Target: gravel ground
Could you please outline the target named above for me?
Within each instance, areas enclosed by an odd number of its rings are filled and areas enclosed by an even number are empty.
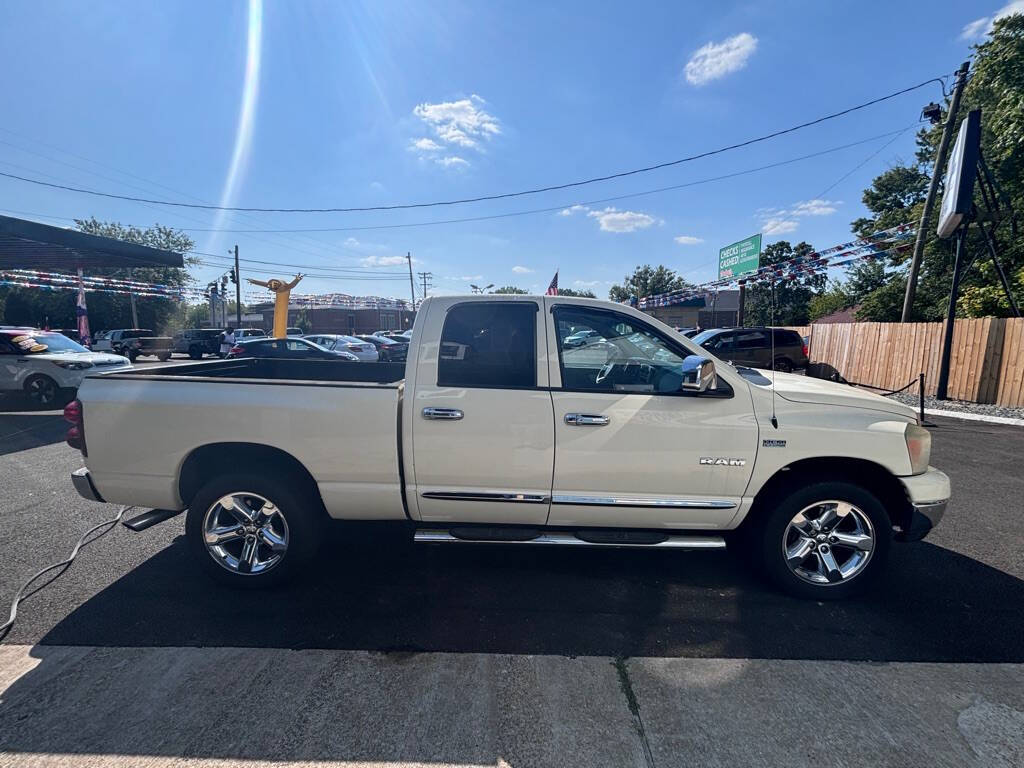
[[[1024,419],[1024,407],[1010,407],[991,404],[980,404],[967,401],[951,400],[940,401],[933,397],[925,396],[925,408],[962,412],[974,414],[1000,417]],[[888,396],[915,408],[919,407],[919,397],[915,394],[900,393]]]

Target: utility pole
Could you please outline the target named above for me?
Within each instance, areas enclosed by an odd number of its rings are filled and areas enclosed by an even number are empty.
[[[132,318],[132,328],[138,328],[139,326],[136,303],[136,299],[134,290],[129,291],[130,299],[130,303]]]
[[[429,288],[432,287],[430,282],[432,278],[432,273],[425,271],[417,273],[421,279],[422,283],[422,296],[424,299],[427,297]]]
[[[928,234],[927,230],[937,194],[938,185],[944,169],[948,150],[959,109],[962,92],[967,80],[967,75],[970,61],[963,63],[959,70],[935,162],[932,176],[920,222],[918,226],[913,253],[909,269],[901,322],[909,322],[916,291],[916,284],[924,247]]]
[[[739,289],[737,323],[737,327],[744,327],[745,296],[745,280],[740,280]]]
[[[236,328],[241,328],[241,309],[240,286],[241,279],[239,269],[239,249],[237,243],[234,247],[234,270],[233,277],[236,287]]]
[[[407,260],[409,272],[411,295],[412,302],[411,307],[414,312],[416,308],[415,290],[414,279],[411,261],[411,252],[407,252]]]

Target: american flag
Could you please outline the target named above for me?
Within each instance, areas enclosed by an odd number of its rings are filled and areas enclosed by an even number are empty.
[[[557,270],[553,277],[545,294],[545,295],[556,296],[558,295],[558,272]]]
[[[77,327],[80,339],[84,345],[89,345],[89,326],[84,288],[82,280],[83,275],[81,267],[78,270],[79,286],[76,307]]]

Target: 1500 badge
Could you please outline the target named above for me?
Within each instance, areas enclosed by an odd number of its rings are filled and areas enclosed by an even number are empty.
[[[699,461],[700,465],[721,466],[743,466],[747,463],[745,459],[736,458],[714,457],[700,457]]]

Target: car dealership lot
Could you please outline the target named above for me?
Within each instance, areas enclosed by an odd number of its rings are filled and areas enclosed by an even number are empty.
[[[1024,429],[936,418],[933,463],[951,474],[955,494],[946,519],[927,541],[897,548],[886,585],[864,599],[824,605],[785,598],[746,573],[737,557],[723,554],[414,546],[393,526],[334,526],[315,572],[294,585],[270,592],[237,592],[215,585],[188,561],[181,516],[137,535],[121,527],[91,546],[61,579],[22,604],[19,621],[0,649],[0,765],[31,757],[41,764],[119,764],[110,756],[144,756],[154,765],[170,764],[178,755],[231,761],[361,761],[365,764],[604,765],[744,764],[847,765],[855,748],[864,762],[897,764],[914,752],[936,765],[1012,765],[1019,760],[1024,702],[1024,566],[1022,521]],[[61,442],[64,426],[58,412],[2,412],[0,418],[1,606],[29,573],[65,554],[83,530],[117,511],[79,499],[67,478],[81,457]],[[260,710],[261,718],[244,717],[247,705]]]

